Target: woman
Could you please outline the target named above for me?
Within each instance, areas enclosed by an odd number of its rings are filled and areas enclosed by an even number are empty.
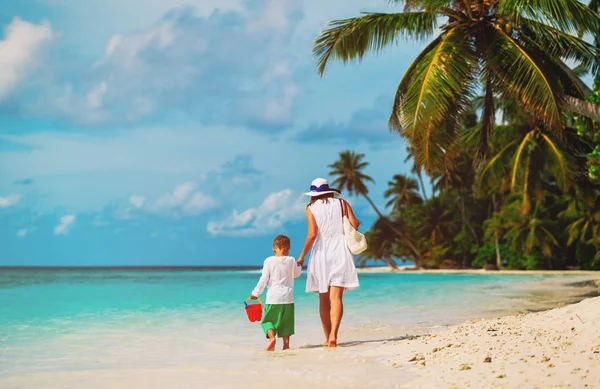
[[[320,306],[320,316],[326,340],[326,344],[330,347],[336,347],[338,331],[343,314],[343,307],[342,296],[345,291],[358,288],[359,283],[353,257],[345,243],[342,220],[343,215],[346,214],[351,224],[358,230],[359,224],[349,204],[343,200],[334,197],[340,191],[329,187],[328,181],[322,178],[317,178],[311,184],[310,191],[303,194],[312,197],[306,209],[306,214],[308,222],[308,232],[304,247],[298,259],[298,264],[303,265],[306,254],[311,250],[308,266],[307,284],[306,292],[319,292]]]

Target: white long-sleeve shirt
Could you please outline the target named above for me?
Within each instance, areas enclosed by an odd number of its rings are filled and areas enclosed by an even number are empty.
[[[266,304],[286,304],[295,302],[293,293],[294,287],[294,278],[299,278],[303,269],[296,262],[294,258],[289,256],[272,256],[265,259],[263,266],[262,273],[257,285],[251,293],[258,298],[267,286]]]

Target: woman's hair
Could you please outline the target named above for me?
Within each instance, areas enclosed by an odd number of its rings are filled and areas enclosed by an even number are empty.
[[[314,204],[317,200],[321,200],[323,202],[327,202],[329,198],[333,198],[335,194],[331,193],[327,193],[325,194],[311,197],[311,198],[307,206],[307,208]]]

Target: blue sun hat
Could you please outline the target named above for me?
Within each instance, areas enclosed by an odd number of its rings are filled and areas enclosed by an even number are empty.
[[[331,193],[339,195],[340,191],[334,188],[330,188],[327,180],[323,178],[317,178],[312,181],[310,188],[310,192],[303,193],[304,196],[309,196],[313,197]]]

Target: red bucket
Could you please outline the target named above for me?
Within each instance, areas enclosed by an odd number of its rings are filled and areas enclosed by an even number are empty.
[[[245,309],[249,320],[252,322],[260,321],[262,318],[262,302],[259,297],[259,300],[258,298],[259,304],[255,304],[249,305],[246,303],[251,299],[247,299],[245,303]]]

